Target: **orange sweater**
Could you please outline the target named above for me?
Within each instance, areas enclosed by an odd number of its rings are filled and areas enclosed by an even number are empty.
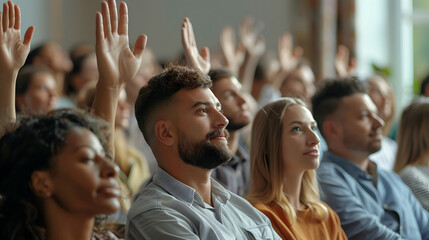
[[[309,208],[297,212],[297,220],[295,224],[292,224],[289,220],[281,207],[273,202],[268,204],[257,203],[253,206],[266,215],[271,221],[273,227],[282,239],[299,240],[306,239],[310,240],[315,239],[322,239],[326,240],[333,239],[347,239],[346,235],[341,227],[340,221],[338,216],[330,207],[325,204],[329,212],[329,218],[321,222],[312,218],[312,213]]]

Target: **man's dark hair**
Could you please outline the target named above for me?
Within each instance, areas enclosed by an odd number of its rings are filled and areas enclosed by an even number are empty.
[[[151,137],[154,133],[154,129],[150,129],[151,125],[150,121],[155,111],[161,106],[168,102],[175,93],[182,89],[193,89],[201,87],[204,88],[211,88],[212,83],[208,76],[197,70],[184,66],[177,66],[169,66],[160,73],[152,77],[147,84],[140,89],[135,105],[135,112],[138,125],[146,141],[151,145]]]
[[[324,122],[326,118],[337,110],[341,99],[348,96],[358,93],[366,93],[366,89],[364,84],[356,78],[349,78],[329,79],[324,81],[319,87],[312,99],[313,115],[317,123],[320,127],[320,132],[324,135],[322,128]]]
[[[34,60],[36,57],[41,55],[42,53],[43,48],[46,46],[46,43],[43,44],[38,46],[30,51],[27,57],[24,65],[32,65]]]
[[[225,78],[228,78],[235,77],[233,73],[230,71],[226,69],[222,68],[218,69],[214,69],[210,70],[208,74],[213,83],[214,84],[217,80]]]
[[[421,84],[420,93],[421,96],[425,96],[425,91],[427,90],[425,90],[427,87],[429,83],[429,73],[423,80]]]

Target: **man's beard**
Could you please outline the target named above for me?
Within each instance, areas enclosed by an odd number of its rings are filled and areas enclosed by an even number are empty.
[[[191,165],[202,168],[211,170],[228,161],[232,156],[232,154],[227,145],[221,146],[217,146],[210,144],[210,140],[213,136],[222,135],[222,130],[216,130],[207,134],[205,141],[195,143],[189,141],[185,134],[179,131],[179,138],[178,147],[179,155],[184,162]],[[223,131],[225,138],[229,138],[229,133],[225,130]]]

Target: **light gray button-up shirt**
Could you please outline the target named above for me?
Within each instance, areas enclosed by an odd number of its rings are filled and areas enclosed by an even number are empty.
[[[151,183],[142,191],[138,198],[133,204],[128,214],[126,229],[126,239],[134,240],[141,239],[208,239],[212,240],[221,239],[281,239],[273,229],[269,220],[266,216],[253,207],[244,199],[228,191],[218,183],[212,179],[212,195],[213,207],[204,203],[200,195],[192,188],[184,184],[173,177],[158,167]]]

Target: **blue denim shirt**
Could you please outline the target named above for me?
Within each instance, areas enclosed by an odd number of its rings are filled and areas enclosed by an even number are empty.
[[[212,179],[212,195],[213,207],[204,203],[200,195],[192,188],[179,181],[160,168],[158,168],[151,183],[143,190],[137,199],[133,204],[128,214],[126,229],[126,239],[197,239],[208,239],[213,240],[220,239],[281,239],[272,227],[269,219],[251,205],[244,199],[228,191],[217,182]]]
[[[370,175],[354,164],[337,156],[330,152],[325,152],[317,173],[320,186],[322,199],[339,215],[343,229],[349,239],[410,239],[414,240],[425,239],[429,239],[429,214],[422,206],[409,189],[395,173],[381,169],[377,169],[375,163],[369,162],[375,168],[375,173]]]

